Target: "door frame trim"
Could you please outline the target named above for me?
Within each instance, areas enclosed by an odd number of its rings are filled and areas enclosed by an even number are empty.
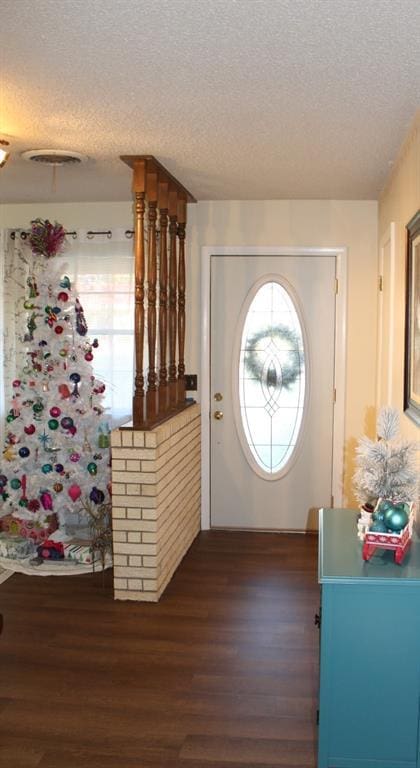
[[[211,304],[210,281],[211,256],[331,256],[335,257],[338,290],[336,294],[334,380],[336,395],[333,416],[333,445],[332,494],[334,498],[334,506],[342,506],[342,495],[344,456],[346,382],[347,296],[347,247],[319,248],[284,247],[220,246],[203,246],[201,250],[201,406],[201,469],[202,473],[201,494],[201,530],[210,530],[210,308]]]

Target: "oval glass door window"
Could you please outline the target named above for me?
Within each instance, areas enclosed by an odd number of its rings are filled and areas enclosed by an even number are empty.
[[[247,447],[253,460],[251,466],[256,462],[259,472],[273,479],[276,474],[284,473],[296,447],[302,423],[305,395],[305,354],[302,328],[293,299],[282,284],[270,280],[259,288],[253,298],[246,314],[241,340],[239,368],[239,395],[241,419]]]

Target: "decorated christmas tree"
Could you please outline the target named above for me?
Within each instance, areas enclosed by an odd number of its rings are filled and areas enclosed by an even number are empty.
[[[99,547],[103,552],[108,543],[110,508],[110,471],[109,430],[102,402],[105,385],[95,378],[92,367],[93,354],[98,342],[88,340],[86,322],[80,301],[73,294],[69,277],[64,275],[59,256],[66,245],[63,226],[38,219],[32,225],[29,241],[33,256],[33,267],[27,281],[27,296],[23,299],[26,312],[26,328],[22,329],[21,342],[25,345],[26,361],[13,383],[6,428],[6,440],[0,471],[0,555],[11,558],[59,559],[68,558],[88,562],[92,562],[92,548]]]

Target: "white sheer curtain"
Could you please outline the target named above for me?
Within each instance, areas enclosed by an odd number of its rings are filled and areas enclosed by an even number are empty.
[[[79,297],[85,313],[89,340],[98,339],[99,347],[93,350],[94,358],[92,363],[95,375],[106,384],[105,405],[110,416],[109,423],[111,428],[132,419],[134,345],[134,261],[132,240],[127,238],[123,229],[113,229],[111,238],[106,235],[90,236],[86,230],[79,230],[76,237],[69,236],[65,254],[61,257],[63,264],[63,272],[70,277],[75,296]],[[32,252],[18,231],[5,230],[1,233],[3,242],[1,250],[2,256],[0,267],[0,434],[2,446],[4,437],[4,419],[8,403],[12,396],[12,382],[21,368],[25,357],[25,347],[21,342],[26,326],[26,313],[23,304],[27,291],[26,279],[31,274]]]
[[[1,232],[0,297],[0,351],[1,355],[0,374],[0,446],[4,443],[4,422],[8,403],[12,396],[12,382],[16,375],[16,371],[21,369],[25,356],[25,351],[21,341],[26,325],[26,312],[22,304],[27,291],[26,280],[31,272],[32,260],[32,253],[25,241],[21,239],[19,232],[5,230]]]

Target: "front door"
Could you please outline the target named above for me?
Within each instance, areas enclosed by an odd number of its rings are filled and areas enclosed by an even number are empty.
[[[335,292],[335,255],[298,256],[211,256],[211,311],[210,438],[211,526],[248,529],[301,531],[317,528],[317,508],[331,504],[334,390]]]

